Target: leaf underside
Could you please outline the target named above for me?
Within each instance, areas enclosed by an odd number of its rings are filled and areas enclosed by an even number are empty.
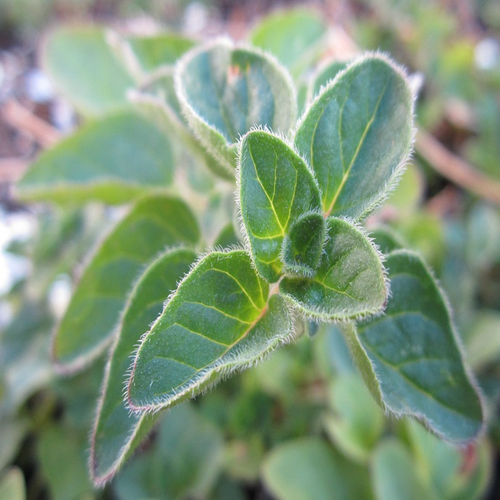
[[[275,295],[268,299],[269,285],[257,275],[252,267],[250,258],[244,251],[236,250],[227,253],[213,252],[201,260],[183,281],[142,343],[137,354],[128,390],[130,407],[137,410],[151,410],[168,407],[188,397],[192,397],[226,373],[252,364],[292,334],[292,322],[287,308],[282,298]]]
[[[391,253],[387,261],[392,293],[384,316],[371,321],[344,328],[356,360],[371,364],[377,379],[381,396],[387,408],[397,414],[409,414],[424,420],[431,429],[442,437],[455,442],[466,442],[476,437],[482,428],[483,416],[481,402],[471,379],[466,371],[445,300],[429,271],[418,256],[406,251],[398,251]],[[369,379],[367,384],[373,388],[374,381]]]
[[[311,173],[302,159],[281,139],[265,131],[254,131],[246,135],[242,141],[239,168],[240,202],[243,223],[247,234],[256,268],[263,277],[270,282],[278,281],[282,270],[281,253],[283,240],[296,220],[304,213],[319,209],[320,199],[318,188]]]
[[[195,245],[199,239],[199,229],[195,218],[183,201],[165,196],[152,196],[139,201],[130,212],[111,232],[97,251],[88,265],[75,289],[69,305],[56,333],[53,344],[53,356],[60,370],[71,371],[79,368],[99,354],[110,341],[131,287],[141,269],[159,253],[169,246],[182,244]]]
[[[322,91],[306,112],[300,123],[295,136],[295,143],[298,150],[314,171],[321,190],[323,211],[328,215],[345,216],[354,219],[360,218],[384,198],[388,187],[402,169],[411,149],[412,133],[412,94],[406,78],[400,70],[381,56],[373,55],[352,64]]]
[[[384,269],[378,253],[373,245],[357,228],[347,221],[330,217],[327,221],[327,239],[321,262],[313,278],[285,277],[280,283],[280,292],[288,298],[305,313],[310,316],[326,320],[342,320],[380,312],[384,307],[387,297]]]
[[[130,357],[142,335],[156,319],[162,311],[164,302],[177,287],[178,281],[185,275],[196,258],[196,253],[192,250],[182,248],[167,251],[149,266],[136,285],[128,301],[122,320],[117,340],[111,352],[105,377],[103,392],[93,435],[91,457],[91,467],[95,482],[99,484],[107,480],[113,475],[124,460],[133,452],[134,448],[147,433],[156,420],[155,416],[146,414],[138,415],[132,413],[127,409],[123,400],[123,389],[130,363]]]

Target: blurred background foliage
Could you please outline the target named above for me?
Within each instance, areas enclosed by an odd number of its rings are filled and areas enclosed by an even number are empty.
[[[150,33],[163,26],[199,37],[224,33],[241,40],[262,16],[275,8],[296,5],[292,2],[97,0],[0,0],[0,371],[0,499],[162,498],[318,500],[327,499],[451,499],[499,498],[500,400],[500,77],[500,3],[496,0],[367,0],[306,2],[319,16],[305,51],[291,42],[281,46],[257,31],[253,40],[273,49],[289,67],[300,87],[299,100],[305,101],[314,70],[330,57],[345,60],[353,56],[355,48],[386,51],[410,70],[413,83],[421,89],[416,110],[419,132],[414,160],[391,198],[368,221],[381,244],[394,238],[421,252],[431,264],[450,299],[467,358],[482,387],[489,411],[488,431],[478,443],[458,450],[432,436],[418,423],[386,417],[371,398],[354,369],[344,341],[334,326],[322,326],[311,341],[306,335],[296,343],[278,351],[258,367],[230,379],[205,396],[172,410],[114,481],[102,490],[94,490],[87,476],[88,435],[100,389],[104,360],[78,376],[63,379],[54,373],[49,356],[50,335],[90,250],[122,211],[96,203],[81,208],[26,206],[18,201],[11,186],[41,149],[51,144],[51,133],[68,134],[80,120],[71,103],[56,94],[36,57],[45,31],[63,22],[79,23],[98,22],[127,32]],[[230,190],[217,190],[211,175],[185,170],[193,192],[198,193],[207,241],[214,242],[217,228],[232,220]],[[465,164],[466,175],[456,179],[453,172]],[[50,129],[28,128],[41,119]],[[30,113],[27,122],[13,101]]]

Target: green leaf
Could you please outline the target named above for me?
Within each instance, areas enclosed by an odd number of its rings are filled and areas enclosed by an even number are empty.
[[[309,438],[290,442],[275,447],[265,460],[263,467],[263,477],[265,485],[278,500],[371,500],[373,496],[370,490],[370,483],[367,469],[348,460],[325,442],[315,438]]]
[[[500,331],[500,312],[493,310],[481,310],[477,312],[473,321],[469,328],[468,334],[466,338],[466,342],[467,362],[477,371],[495,363],[500,359],[500,341],[498,332]]]
[[[342,71],[346,69],[350,62],[346,61],[342,61],[332,60],[334,61],[329,61],[320,66],[315,74],[310,86],[310,97],[313,98],[319,93],[322,88],[326,86]]]
[[[239,238],[236,233],[233,223],[228,223],[220,232],[217,236],[214,242],[213,247],[219,247],[224,248],[233,247],[241,243]]]
[[[420,500],[424,499],[433,500],[438,500],[438,495],[424,480],[418,473],[413,460],[407,449],[401,443],[394,439],[389,439],[381,444],[377,449],[373,457],[372,473],[375,492],[377,500]]]
[[[341,450],[355,461],[365,462],[369,459],[372,449],[381,435],[384,425],[384,413],[374,400],[359,375],[352,373],[337,378],[332,385],[329,396],[331,406],[334,412],[325,418],[326,431]]]
[[[163,254],[151,264],[138,281],[128,300],[121,323],[121,327],[115,344],[111,352],[103,386],[103,392],[93,433],[91,456],[91,470],[95,484],[102,484],[110,479],[125,460],[129,457],[157,419],[147,414],[138,415],[130,413],[123,401],[123,386],[130,364],[130,356],[142,335],[156,319],[163,309],[163,304],[170,294],[176,290],[178,281],[185,275],[196,258],[196,254],[193,250],[183,249],[173,249]]]
[[[320,56],[322,50],[326,44],[327,25],[319,13],[307,8],[296,8],[272,14],[266,17],[255,27],[250,36],[250,40],[253,45],[274,54],[290,71],[296,78],[305,70]]]
[[[176,88],[181,107],[188,122],[195,134],[208,150],[229,173],[233,173],[236,164],[237,140],[254,126],[263,126],[286,133],[290,130],[296,118],[296,103],[293,85],[287,72],[269,56],[253,49],[234,47],[226,40],[219,40],[211,44],[191,51],[181,60],[176,70]]]
[[[139,456],[129,464],[117,478],[114,484],[120,500],[154,499],[175,500],[190,498],[206,498],[208,490],[212,487],[220,468],[222,455],[222,437],[219,430],[201,418],[194,405],[186,403],[173,409],[164,418],[160,425],[157,436],[148,453]]]
[[[304,214],[291,226],[290,233],[285,236],[283,243],[283,260],[285,272],[292,274],[296,274],[308,277],[312,277],[320,262],[321,256],[326,235],[326,224],[322,214],[313,212]]]
[[[308,316],[328,320],[343,320],[378,313],[385,307],[387,292],[383,266],[379,255],[375,247],[359,229],[347,221],[330,217],[327,221],[327,240],[321,262],[313,279],[285,277],[280,283],[280,292]]]
[[[73,135],[42,154],[17,185],[17,190],[21,199],[33,201],[52,201],[64,203],[82,203],[92,200],[98,200],[110,204],[124,203],[154,189],[165,188],[172,182],[174,164],[170,140],[152,123],[133,111],[127,110],[114,113],[96,121],[86,124]]]
[[[0,450],[0,471],[4,470],[15,458],[27,433],[28,427],[27,423],[25,420],[18,417],[14,420],[3,417],[0,421],[0,441],[1,445]],[[0,397],[0,401],[4,398],[4,393]],[[2,391],[3,393],[3,387],[0,386]]]
[[[322,194],[323,211],[328,215],[343,216],[358,219],[374,208],[384,197],[401,172],[410,154],[413,132],[413,97],[406,78],[401,69],[381,55],[369,55],[352,64],[321,92],[313,102],[300,121],[295,137],[295,143],[299,151],[315,172]]]
[[[67,97],[80,113],[88,117],[95,117],[103,115],[127,104],[126,91],[134,86],[134,81],[106,41],[106,35],[104,29],[91,27],[71,28],[66,27],[57,29],[50,33],[43,46],[42,57],[42,65],[58,89]]]
[[[0,476],[0,499],[5,500],[25,500],[26,496],[26,491],[24,479],[21,469],[13,467]]]
[[[267,353],[290,337],[292,333],[292,321],[284,301],[274,294],[269,300],[269,288],[267,283],[256,275],[249,256],[242,250],[227,252],[213,252],[202,259],[184,279],[143,341],[137,353],[128,389],[129,403],[134,410],[150,410],[169,407],[198,393],[223,375],[253,364]]]
[[[401,239],[390,227],[386,226],[380,226],[371,232],[370,235],[374,242],[379,248],[382,254],[386,255],[392,252],[392,251],[401,249],[405,245],[399,240]]]
[[[199,230],[196,220],[186,205],[180,200],[164,196],[156,196],[146,198],[138,202],[124,219],[118,223],[95,253],[90,263],[84,271],[80,281],[74,292],[69,305],[56,333],[53,345],[53,356],[60,370],[71,371],[78,369],[101,353],[111,340],[121,311],[125,304],[129,290],[141,269],[159,253],[169,246],[181,244],[195,245],[199,239]]]
[[[380,394],[387,409],[399,415],[408,414],[424,421],[439,436],[454,442],[466,442],[474,438],[480,433],[483,423],[482,406],[471,377],[465,367],[445,299],[430,272],[418,256],[406,251],[394,251],[387,260],[393,298],[389,300],[385,315],[372,321],[358,324],[357,331],[354,325],[346,326],[344,330],[357,363],[363,366],[362,373],[371,389]]]
[[[320,195],[313,176],[302,159],[282,140],[267,131],[252,131],[244,137],[241,146],[239,170],[240,202],[243,225],[246,231],[256,268],[261,275],[270,282],[278,281],[282,270],[281,253],[283,240],[296,220],[304,213],[320,208]]]

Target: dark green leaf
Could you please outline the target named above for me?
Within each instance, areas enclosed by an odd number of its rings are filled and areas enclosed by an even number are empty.
[[[302,159],[281,139],[266,131],[253,131],[246,135],[242,141],[239,170],[240,201],[243,224],[247,234],[255,265],[260,274],[270,282],[278,280],[282,270],[281,253],[283,240],[296,220],[303,214],[320,208],[320,195],[313,176]]]
[[[284,277],[280,285],[280,291],[309,316],[327,320],[343,320],[378,313],[384,308],[387,297],[387,292],[383,266],[378,253],[374,246],[359,229],[345,220],[330,217],[327,221],[327,241],[320,265],[313,279]]]
[[[327,26],[320,14],[311,9],[303,8],[296,8],[285,11],[277,12],[266,17],[255,27],[250,37],[252,45],[273,53],[291,72],[296,77],[306,70],[320,55],[322,50],[326,44]]]
[[[190,51],[181,61],[177,68],[176,77],[176,88],[181,106],[191,128],[207,149],[229,173],[233,172],[236,163],[237,141],[254,126],[267,126],[276,131],[288,132],[295,121],[296,111],[295,93],[289,76],[283,68],[268,56],[252,49],[233,47],[227,40],[219,40],[208,46]]]
[[[373,498],[370,488],[370,482],[367,468],[358,465],[348,460],[327,443],[316,438],[310,438],[291,442],[275,447],[264,462],[263,471],[264,484],[278,500],[369,500]]]
[[[430,272],[419,257],[407,251],[396,251],[391,254],[387,261],[391,283],[392,297],[389,301],[385,315],[372,321],[359,324],[356,329],[353,324],[344,328],[357,363],[363,365],[361,371],[371,390],[381,396],[387,408],[398,415],[409,414],[425,421],[432,430],[442,437],[455,442],[466,442],[476,437],[482,428],[483,422],[482,406],[473,382],[464,365],[457,338],[445,300]]]
[[[53,31],[48,37],[43,47],[42,60],[43,67],[58,88],[84,116],[100,116],[127,104],[126,97],[126,91],[134,86],[134,81],[106,41],[105,31],[100,28],[85,27],[81,28],[71,28],[65,27]]]
[[[67,203],[79,203],[95,200],[113,204],[128,202],[150,190],[167,187],[172,181],[174,164],[170,140],[152,123],[133,111],[128,110],[112,114],[84,126],[72,136],[64,140],[49,151],[43,153],[17,185],[18,194],[22,199],[51,201]]]
[[[285,272],[308,277],[312,277],[320,262],[321,256],[326,235],[326,223],[321,213],[307,213],[297,219],[297,220],[291,227],[289,234],[285,236],[283,243],[283,260]]]
[[[255,273],[249,256],[243,251],[237,250],[226,253],[214,251],[202,259],[182,282],[143,341],[137,353],[129,386],[129,403],[134,409],[149,410],[172,406],[182,400],[193,396],[225,374],[244,368],[256,362],[275,347],[289,338],[292,332],[292,322],[287,308],[280,297],[273,295],[268,302],[269,285]]]
[[[382,200],[400,173],[410,153],[413,127],[413,97],[406,78],[400,69],[380,55],[370,55],[352,64],[330,84],[316,98],[300,121],[295,137],[296,146],[315,172],[322,194],[323,211],[328,215],[345,216],[356,219],[362,217]]]
[[[136,285],[129,299],[122,319],[118,337],[110,355],[103,388],[103,392],[94,429],[91,454],[91,470],[96,483],[101,484],[110,479],[150,429],[156,418],[147,414],[139,415],[131,414],[123,402],[123,386],[130,363],[130,357],[142,334],[148,330],[150,325],[162,311],[164,302],[177,287],[177,283],[189,270],[196,257],[194,250],[182,249],[173,249],[163,254],[149,266]]]
[[[143,266],[168,246],[182,244],[195,245],[199,238],[199,230],[196,220],[186,205],[180,200],[163,196],[156,196],[143,199],[137,203],[126,217],[114,228],[94,255],[92,260],[85,270],[56,333],[53,346],[53,355],[60,369],[65,371],[77,369],[98,355],[109,344],[132,284]]]

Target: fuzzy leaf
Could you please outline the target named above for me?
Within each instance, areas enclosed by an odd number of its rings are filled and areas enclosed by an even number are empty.
[[[153,196],[139,201],[125,218],[114,228],[94,255],[77,285],[65,314],[56,333],[53,346],[53,356],[62,371],[69,371],[77,369],[96,356],[109,344],[121,311],[125,304],[128,292],[142,267],[168,246],[182,244],[195,245],[199,239],[199,230],[196,220],[186,205],[180,200],[163,196]]]
[[[310,86],[310,96],[311,98],[317,95],[320,91],[322,87],[327,85],[332,80],[342,71],[349,65],[349,62],[341,61],[336,61],[334,60],[322,65],[314,76],[313,80]]]
[[[260,125],[269,127],[275,131],[288,132],[296,118],[296,105],[293,87],[289,76],[284,69],[270,57],[253,49],[233,47],[228,40],[220,40],[208,46],[190,51],[180,62],[176,71],[176,88],[181,106],[191,128],[210,153],[214,156],[229,173],[233,172],[236,164],[237,140],[253,127]]]
[[[17,185],[18,194],[23,199],[33,201],[51,201],[63,203],[82,203],[92,200],[98,200],[110,204],[118,204],[127,202],[151,190],[166,187],[172,182],[174,165],[171,142],[154,124],[132,111],[128,110],[114,113],[96,121],[85,125],[73,135],[41,155]]]
[[[292,274],[296,274],[308,277],[312,277],[320,262],[321,256],[326,235],[326,224],[323,216],[319,213],[308,213],[298,219],[292,226],[289,233],[285,238],[283,242],[283,255],[284,269]]]
[[[367,468],[354,463],[347,459],[324,441],[317,438],[310,438],[288,442],[275,447],[271,453],[267,456],[263,466],[263,478],[266,486],[273,495],[280,500],[372,500],[369,477]]]
[[[101,484],[109,480],[116,472],[122,463],[129,457],[157,419],[147,414],[137,415],[129,412],[123,401],[123,386],[130,363],[130,356],[142,335],[157,318],[163,309],[163,303],[176,288],[179,280],[185,275],[196,258],[196,254],[193,250],[183,249],[174,249],[162,254],[144,273],[136,285],[129,299],[122,319],[118,337],[110,355],[103,388],[103,393],[93,434],[91,456],[91,470],[95,484]]]
[[[303,117],[296,132],[295,143],[300,153],[309,163],[316,175],[322,194],[323,209],[327,215],[343,216],[358,219],[369,211],[384,198],[388,189],[400,172],[409,155],[411,147],[413,122],[413,97],[406,78],[400,69],[380,55],[370,55],[352,64],[343,73],[324,89],[311,105]]]
[[[305,213],[320,207],[320,195],[313,176],[302,159],[281,139],[265,131],[253,131],[246,135],[242,141],[239,170],[240,201],[242,218],[249,242],[256,268],[261,275],[270,282],[277,281],[282,270],[281,253],[283,240],[296,220]]]
[[[183,281],[141,344],[136,357],[128,391],[130,405],[133,409],[150,410],[169,407],[188,397],[192,397],[226,373],[246,367],[255,362],[281,342],[285,341],[292,333],[292,323],[287,307],[279,296],[273,295],[268,303],[269,285],[257,275],[252,267],[250,257],[243,251],[237,250],[226,253],[213,252],[201,260]]]
[[[423,420],[435,433],[451,441],[466,442],[476,437],[483,427],[482,405],[472,381],[465,367],[445,300],[430,272],[419,257],[407,251],[394,251],[387,260],[392,293],[384,316],[368,322],[358,324],[357,329],[352,325],[344,328],[357,363],[362,363],[364,367],[361,371],[371,389],[378,385],[375,389],[382,398],[387,408],[397,414],[408,414]],[[368,364],[372,366],[372,375],[366,368]]]
[[[77,28],[69,28],[65,27],[53,31],[48,37],[43,47],[42,58],[42,65],[56,86],[82,114],[88,117],[95,117],[103,115],[127,104],[126,91],[134,86],[134,81],[106,41],[105,30],[98,28],[87,27]]]
[[[387,293],[383,266],[376,249],[360,230],[347,221],[330,217],[327,221],[327,241],[320,265],[313,279],[284,277],[280,285],[280,291],[309,316],[327,320],[341,320],[373,314],[381,311],[385,305]]]
[[[303,8],[297,8],[272,14],[264,18],[254,29],[250,37],[252,45],[273,53],[290,71],[296,78],[313,63],[319,57],[324,44],[326,44],[327,26],[320,14],[311,9]]]

